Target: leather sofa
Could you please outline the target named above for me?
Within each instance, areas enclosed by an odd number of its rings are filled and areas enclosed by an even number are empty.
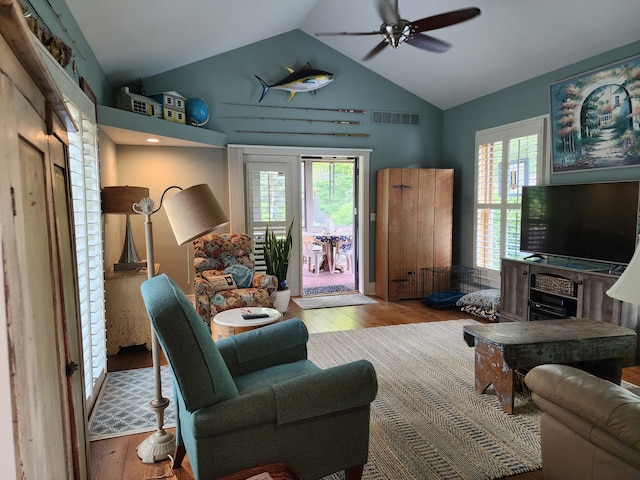
[[[534,402],[543,412],[541,420],[541,439],[543,472],[545,480],[640,479],[640,388],[627,389],[570,366],[549,364],[535,367],[526,374],[525,383],[531,389]]]

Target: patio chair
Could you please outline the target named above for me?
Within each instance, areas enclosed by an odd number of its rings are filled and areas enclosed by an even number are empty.
[[[307,264],[308,270],[312,272],[311,267],[313,261],[314,268],[313,272],[318,275],[320,271],[320,267],[326,255],[324,251],[323,246],[312,237],[307,236],[303,236],[303,244],[302,242],[303,250],[303,263]]]
[[[341,240],[337,243],[336,250],[335,259],[335,263],[334,268],[341,263],[340,260],[344,259],[346,266],[346,270],[352,270],[353,260],[352,244],[352,240]]]

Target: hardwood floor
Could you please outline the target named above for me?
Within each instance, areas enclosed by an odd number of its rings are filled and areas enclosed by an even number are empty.
[[[417,300],[406,300],[397,302],[385,302],[349,307],[309,310],[303,310],[292,301],[284,319],[297,317],[303,320],[310,332],[336,331],[390,325],[471,318],[480,319],[454,310],[439,310],[427,307]],[[143,464],[137,456],[136,446],[150,434],[146,433],[91,442],[91,480],[145,479],[157,477],[166,473],[168,469],[168,461],[151,464]],[[108,371],[114,371],[151,366],[151,355],[146,351],[133,349],[108,358]],[[176,480],[194,480],[187,456],[182,467],[174,471]],[[624,369],[623,379],[640,386],[640,366]],[[504,479],[523,480],[543,480],[542,469],[534,472],[506,477]]]

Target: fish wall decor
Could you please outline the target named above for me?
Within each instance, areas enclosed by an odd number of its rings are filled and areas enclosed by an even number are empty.
[[[257,75],[255,75],[262,86],[262,93],[259,100],[260,103],[269,89],[275,89],[284,90],[290,92],[289,101],[293,98],[296,93],[309,92],[315,94],[315,90],[324,87],[333,81],[333,74],[322,70],[313,69],[310,63],[306,63],[301,69],[296,71],[288,67],[289,75],[273,85],[269,85]]]

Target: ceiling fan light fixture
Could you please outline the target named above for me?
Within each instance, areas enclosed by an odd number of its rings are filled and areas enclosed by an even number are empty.
[[[394,48],[398,48],[400,44],[407,40],[412,34],[412,32],[408,22],[402,19],[398,25],[384,24],[381,27],[380,31],[384,38],[388,43],[388,44]]]
[[[334,32],[316,33],[317,36],[338,35],[383,35],[383,40],[364,56],[363,61],[369,60],[382,51],[389,45],[396,50],[404,42],[417,48],[436,53],[443,53],[449,50],[451,44],[423,33],[457,24],[471,19],[481,14],[480,9],[476,7],[466,8],[424,18],[411,22],[401,18],[398,11],[398,0],[376,0],[379,16],[384,20],[378,31],[362,32]]]

